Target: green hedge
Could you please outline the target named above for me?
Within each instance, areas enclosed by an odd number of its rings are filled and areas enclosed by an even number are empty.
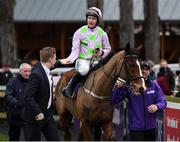
[[[180,97],[170,96],[166,96],[166,100],[171,102],[180,103]]]
[[[0,134],[0,141],[8,141],[9,139],[8,135]]]

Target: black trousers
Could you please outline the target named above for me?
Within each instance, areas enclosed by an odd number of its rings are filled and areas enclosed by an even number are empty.
[[[130,130],[130,136],[132,141],[156,141],[156,129],[151,129],[147,130]]]
[[[48,118],[50,119],[46,119],[42,120],[36,122],[38,123],[26,123],[25,126],[25,137],[27,141],[40,141],[41,139],[41,132],[43,133],[47,141],[58,141],[60,140],[59,135],[58,127],[53,118]]]
[[[20,140],[20,136],[22,125],[13,124],[9,124],[9,141],[19,141]]]

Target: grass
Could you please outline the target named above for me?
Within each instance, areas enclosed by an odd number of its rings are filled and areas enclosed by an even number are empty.
[[[0,141],[9,141],[9,139],[8,135],[0,134]]]
[[[172,102],[176,103],[180,103],[180,97],[168,96],[166,96],[166,100]]]

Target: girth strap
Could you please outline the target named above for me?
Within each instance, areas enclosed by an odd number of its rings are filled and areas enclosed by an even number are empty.
[[[111,97],[109,96],[99,96],[87,89],[83,86],[84,91],[94,97],[98,99],[107,99]]]

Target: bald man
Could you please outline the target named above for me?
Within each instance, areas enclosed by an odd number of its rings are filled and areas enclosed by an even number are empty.
[[[5,102],[7,110],[7,118],[9,125],[9,140],[12,141],[19,141],[21,129],[23,127],[24,130],[24,122],[21,117],[22,110],[24,106],[23,96],[24,90],[25,89],[28,82],[29,76],[31,72],[31,65],[27,63],[22,63],[19,68],[20,69],[19,72],[16,77],[11,78],[8,83],[6,88],[5,95]]]

